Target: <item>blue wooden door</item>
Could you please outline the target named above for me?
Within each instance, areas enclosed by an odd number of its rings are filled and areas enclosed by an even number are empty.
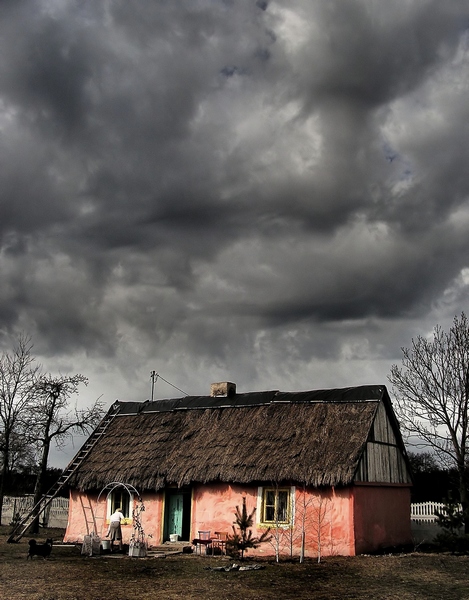
[[[168,534],[177,534],[182,538],[183,516],[183,494],[172,494],[169,496],[168,517]]]

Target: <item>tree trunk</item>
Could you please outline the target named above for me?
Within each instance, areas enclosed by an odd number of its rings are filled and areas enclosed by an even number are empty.
[[[0,525],[2,525],[3,505],[4,498],[7,487],[8,480],[9,474],[9,442],[6,435],[5,437],[4,446],[2,450],[2,458],[3,462],[1,471],[0,492]]]
[[[46,475],[48,458],[50,446],[50,441],[45,441],[43,447],[42,453],[35,484],[34,493],[34,506],[41,500],[44,490],[43,489],[43,485]],[[30,530],[31,533],[38,533],[39,529],[40,516],[41,515],[37,514],[34,519],[31,525]]]
[[[8,477],[8,467],[4,457],[3,462],[1,475],[0,488],[0,525],[2,525],[2,520],[3,504],[5,493],[7,477]]]
[[[304,562],[305,554],[305,530],[304,525],[301,534],[301,540],[300,559],[300,563],[302,563]]]
[[[469,534],[469,503],[468,480],[468,476],[466,470],[463,466],[459,466],[458,470],[459,472],[459,488],[460,500],[462,508],[463,513],[464,525],[464,530],[465,534]]]

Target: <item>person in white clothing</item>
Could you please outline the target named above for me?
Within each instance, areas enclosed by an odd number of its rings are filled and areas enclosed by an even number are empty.
[[[121,511],[121,507],[117,507],[114,513],[110,517],[110,521],[109,528],[107,533],[107,537],[109,537],[111,542],[111,553],[113,550],[113,545],[114,541],[117,541],[119,546],[119,551],[122,551],[122,536],[121,521],[125,518]]]

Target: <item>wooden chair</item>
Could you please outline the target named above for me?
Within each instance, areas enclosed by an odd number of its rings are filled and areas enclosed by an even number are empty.
[[[226,532],[219,532],[217,531],[214,538],[212,538],[212,551],[214,555],[215,553],[215,549],[218,548],[220,552],[220,554],[226,554],[226,543],[228,535]]]
[[[202,548],[205,548],[205,552],[207,555],[207,548],[212,545],[212,540],[210,534],[210,530],[198,531],[198,537],[192,541],[196,548],[196,553],[202,554]]]

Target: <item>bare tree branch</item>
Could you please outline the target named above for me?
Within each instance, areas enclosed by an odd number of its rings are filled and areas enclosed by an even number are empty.
[[[36,383],[34,407],[30,417],[32,437],[31,441],[38,448],[39,462],[34,494],[34,501],[35,505],[41,498],[43,483],[46,473],[50,449],[53,441],[58,447],[62,447],[73,432],[87,433],[98,425],[102,417],[104,405],[99,399],[94,402],[92,406],[84,409],[78,409],[76,405],[71,406],[71,398],[78,394],[80,384],[87,385],[88,380],[84,375],[78,375],[54,377],[50,375],[42,375]],[[36,522],[33,528],[37,528]]]
[[[432,450],[442,464],[456,467],[459,474],[460,499],[465,512],[466,533],[469,532],[468,450],[469,418],[469,323],[466,316],[463,312],[460,317],[455,317],[451,327],[447,333],[438,325],[434,328],[432,341],[421,336],[412,340],[411,349],[403,348],[402,367],[392,366],[389,378],[397,401],[396,412],[400,419],[401,424],[409,436],[415,436],[421,445]]]
[[[0,357],[0,445],[1,469],[0,494],[0,523],[4,495],[12,462],[13,453],[22,450],[18,447],[23,443],[25,452],[28,443],[24,431],[24,421],[30,410],[35,396],[35,387],[40,367],[35,364],[35,360],[32,354],[32,342],[28,336],[21,334],[16,341],[16,345],[11,353],[3,353]]]

